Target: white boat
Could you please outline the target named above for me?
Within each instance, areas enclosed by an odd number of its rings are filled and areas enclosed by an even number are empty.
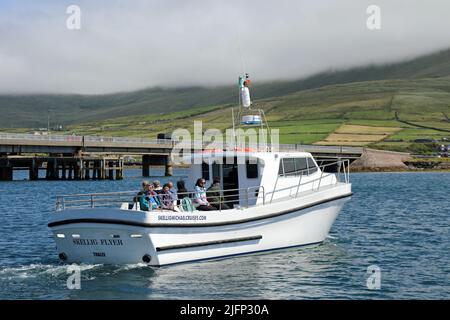
[[[178,194],[179,199],[183,198],[182,204],[174,206],[176,210],[158,209],[147,211],[140,210],[139,203],[129,203],[138,192],[124,192],[58,196],[56,212],[52,214],[49,226],[53,233],[60,259],[69,263],[122,264],[144,263],[155,266],[218,258],[321,243],[325,240],[333,223],[344,205],[351,195],[351,185],[349,181],[349,160],[342,160],[319,167],[309,152],[279,152],[255,149],[223,149],[193,154],[189,177],[186,186],[192,190],[197,179],[201,177],[210,185],[214,177],[219,177],[223,198],[218,200],[232,208],[226,211],[216,202],[217,210],[209,211],[192,210],[188,198],[192,193]],[[252,105],[248,90],[248,75],[239,78],[240,91],[244,93],[237,118]],[[337,174],[325,172],[326,166],[338,168]],[[263,109],[253,110],[265,119],[264,123],[268,128]]]
[[[209,211],[190,211],[189,206],[178,205],[177,211],[161,209],[141,212],[137,203],[131,202],[136,192],[124,192],[61,196],[57,200],[57,210],[52,214],[49,226],[53,233],[60,259],[69,263],[122,264],[145,263],[151,266],[157,266],[233,256],[301,246],[319,244],[325,240],[333,223],[347,200],[351,197],[351,185],[349,181],[349,162],[345,160],[319,167],[309,152],[258,152],[224,151],[219,154],[200,154],[206,161],[202,164],[192,164],[187,185],[193,187],[196,179],[202,176],[209,184],[215,176],[219,176],[224,195],[224,200],[233,209]],[[217,163],[218,157],[234,159],[233,164]],[[323,169],[327,166],[339,168],[338,173],[328,173]]]

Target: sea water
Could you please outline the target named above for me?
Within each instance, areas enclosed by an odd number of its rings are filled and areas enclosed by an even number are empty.
[[[54,209],[56,195],[62,194],[137,190],[141,184],[140,170],[126,170],[124,181],[26,181],[26,172],[19,172],[11,182],[0,182],[0,299],[381,299],[450,299],[450,173],[360,173],[351,175],[354,195],[345,205],[332,228],[329,236],[322,245],[209,261],[154,268],[141,264],[116,266],[80,265],[80,289],[69,289],[67,280],[72,274],[67,266],[59,261],[50,230],[47,226],[49,215]],[[169,178],[174,181],[186,175],[186,170],[174,170],[177,177]],[[168,181],[163,177],[153,177],[162,181]]]

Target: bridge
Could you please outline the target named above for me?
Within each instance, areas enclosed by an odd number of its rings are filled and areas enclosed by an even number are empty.
[[[53,180],[62,179],[122,179],[125,156],[137,156],[142,157],[142,176],[149,176],[151,165],[165,166],[165,175],[172,175],[172,164],[170,160],[170,154],[177,142],[166,139],[157,139],[118,137],[59,135],[42,135],[7,133],[0,133],[0,180],[12,180],[14,170],[29,170],[29,180],[39,180],[39,170],[46,170],[45,179]],[[338,158],[354,160],[360,157],[363,151],[362,147],[332,146],[306,145],[295,144],[279,144],[278,151],[302,151],[311,152],[316,159],[323,162]]]

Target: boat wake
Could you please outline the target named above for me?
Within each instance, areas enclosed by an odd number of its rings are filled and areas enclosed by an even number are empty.
[[[12,267],[5,267],[0,269],[0,280],[11,280],[15,278],[20,278],[24,279],[29,278],[36,278],[42,276],[60,277],[62,276],[66,277],[68,273],[68,267],[71,265],[67,265],[35,264],[31,264],[29,265],[18,266]],[[84,265],[79,265],[81,272],[98,268],[102,266],[98,264],[94,265],[82,264]]]

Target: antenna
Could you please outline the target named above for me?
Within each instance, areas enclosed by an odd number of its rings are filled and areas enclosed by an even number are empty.
[[[238,50],[241,62],[242,73],[244,74],[246,71],[246,67],[244,57],[242,51],[241,45],[240,38],[239,28],[237,28],[237,36]]]
[[[232,107],[232,122],[233,138],[233,149],[236,144],[236,140],[235,125],[234,111],[234,107]]]
[[[47,112],[47,132],[49,135],[50,129],[50,109],[48,109]]]

